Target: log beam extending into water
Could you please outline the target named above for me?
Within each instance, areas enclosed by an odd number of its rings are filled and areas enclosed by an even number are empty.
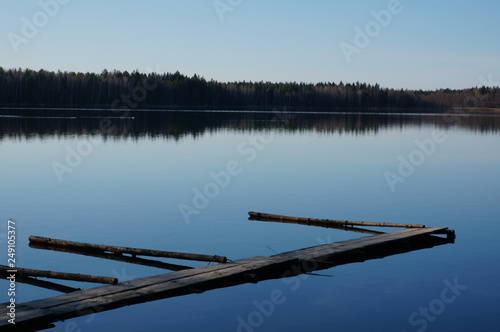
[[[21,277],[43,277],[57,279],[69,280],[89,282],[116,285],[119,279],[110,277],[96,276],[82,274],[68,273],[52,271],[39,270],[16,267],[17,268],[11,268],[4,265],[0,265],[0,270],[1,274],[12,273],[8,271],[16,270],[15,275],[19,275]]]
[[[41,244],[35,242],[29,244],[29,247],[37,249],[51,250],[55,251],[72,253],[82,255],[101,258],[130,263],[165,269],[173,271],[178,271],[187,269],[191,269],[192,267],[174,264],[167,263],[159,261],[147,259],[136,257],[126,256],[122,254],[114,254],[106,253],[95,251],[91,251],[51,245]]]
[[[22,278],[16,277],[16,282],[18,282],[28,284],[35,286],[52,290],[64,293],[69,293],[80,290],[82,289],[76,288],[75,288],[60,284],[48,281],[32,278],[34,277],[24,277]]]
[[[322,227],[332,229],[336,229],[341,230],[361,233],[375,235],[384,234],[384,232],[377,231],[360,228],[352,226],[348,226],[330,223],[311,221],[305,222],[301,221],[289,220],[277,220],[272,218],[254,217],[250,217],[249,220],[261,221],[270,222],[278,222],[291,224],[295,224],[311,226]]]
[[[264,219],[268,221],[284,222],[285,223],[289,222],[298,223],[306,225],[310,225],[328,227],[328,225],[347,226],[364,226],[387,227],[392,227],[415,228],[425,228],[425,225],[409,224],[393,223],[371,222],[356,221],[338,220],[325,219],[305,218],[287,216],[263,213],[255,212],[249,212],[250,217],[256,220],[260,220]]]
[[[45,245],[66,247],[70,248],[83,250],[96,251],[119,254],[126,254],[146,256],[161,257],[189,260],[225,263],[227,262],[227,258],[223,256],[186,253],[171,252],[167,251],[142,249],[136,248],[122,247],[106,245],[93,244],[69,241],[35,236],[29,236],[30,243],[46,244]]]

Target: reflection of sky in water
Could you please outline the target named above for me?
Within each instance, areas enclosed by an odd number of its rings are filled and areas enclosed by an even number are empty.
[[[476,127],[454,126],[446,130],[446,142],[437,144],[434,152],[392,193],[384,178],[385,171],[397,173],[399,155],[406,159],[417,147],[414,141],[429,139],[436,128],[432,123],[397,125],[388,122],[381,130],[364,132],[357,131],[321,130],[328,123],[302,119],[295,130],[265,129],[242,130],[225,126],[203,130],[195,139],[190,134],[180,139],[124,138],[94,137],[99,142],[72,172],[63,175],[63,182],[59,182],[51,167],[53,161],[64,162],[68,147],[74,148],[88,136],[47,136],[40,138],[4,138],[0,145],[1,219],[14,218],[17,222],[18,248],[18,266],[98,275],[117,276],[122,280],[165,272],[157,269],[88,257],[27,248],[29,234],[78,241],[177,251],[225,255],[232,259],[271,254],[323,243],[359,237],[363,234],[302,226],[247,221],[248,210],[309,217],[388,222],[421,223],[431,226],[447,226],[457,232],[457,243],[376,260],[342,266],[319,272],[333,277],[305,276],[296,290],[282,280],[267,281],[254,285],[245,285],[129,307],[97,315],[92,322],[85,317],[75,320],[83,330],[139,330],[139,320],[130,318],[134,314],[155,328],[198,329],[217,326],[219,330],[236,330],[238,317],[246,318],[256,308],[253,302],[268,299],[272,289],[281,289],[286,298],[264,322],[260,330],[323,330],[416,330],[421,325],[411,326],[407,320],[411,314],[440,296],[445,281],[456,278],[468,288],[433,322],[429,323],[427,331],[452,330],[479,330],[475,324],[482,321],[491,330],[500,326],[495,312],[500,295],[494,286],[500,276],[497,236],[500,230],[498,198],[500,183],[499,134],[495,131],[480,132]],[[202,190],[212,179],[208,173],[223,171],[230,160],[236,160],[243,171],[230,179],[230,183],[186,224],[178,209],[179,203],[192,204],[195,188]],[[19,301],[55,295],[55,292],[19,284]],[[249,143],[259,135],[266,139],[257,148]],[[63,331],[66,323],[59,323],[57,330]],[[182,130],[190,130],[183,118]],[[0,301],[8,301],[4,291]],[[173,117],[168,124],[176,128]]]

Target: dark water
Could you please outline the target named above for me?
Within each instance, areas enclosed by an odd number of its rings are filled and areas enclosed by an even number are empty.
[[[457,235],[456,243],[354,264],[343,265],[318,272],[329,276],[304,275],[243,285],[132,306],[57,323],[54,331],[126,331],[147,330],[285,331],[500,331],[498,280],[500,276],[500,204],[500,116],[313,114],[211,112],[128,112],[86,111],[0,110],[0,193],[1,245],[7,265],[6,235],[8,218],[16,221],[17,240],[16,265],[23,267],[118,277],[120,281],[167,272],[159,269],[27,247],[30,234],[84,242],[176,251],[224,255],[232,259],[264,255],[365,236],[357,233],[303,226],[247,221],[248,210],[307,217],[423,224],[453,228]],[[16,301],[21,302],[60,294],[53,291],[18,283]],[[262,308],[277,290],[282,296],[272,307]],[[1,281],[0,302],[8,301],[6,281]],[[91,288],[92,284],[61,282],[76,287]],[[181,265],[202,266],[207,264],[179,261]]]

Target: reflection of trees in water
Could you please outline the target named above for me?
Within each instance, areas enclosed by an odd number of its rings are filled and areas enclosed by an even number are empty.
[[[290,114],[234,112],[173,112],[151,111],[130,111],[126,118],[120,119],[121,114],[110,111],[91,111],[61,110],[57,111],[37,110],[8,111],[2,110],[0,120],[0,139],[23,139],[60,137],[86,135],[102,135],[109,138],[119,139],[123,138],[178,139],[185,137],[197,137],[207,132],[216,132],[221,130],[241,132],[263,131],[272,129],[288,132],[303,132],[351,134],[367,134],[395,128],[435,126],[439,128],[460,128],[476,132],[497,132],[500,127],[500,116],[472,116],[389,114],[356,114],[352,113],[328,114]],[[108,122],[108,127],[102,124]]]

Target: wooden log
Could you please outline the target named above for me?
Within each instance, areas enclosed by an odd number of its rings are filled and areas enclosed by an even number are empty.
[[[374,235],[384,234],[384,232],[377,231],[371,230],[350,226],[341,225],[334,223],[329,223],[314,221],[306,221],[308,222],[293,220],[278,220],[270,218],[254,217],[250,216],[249,220],[254,220],[270,222],[277,222],[295,224],[311,226],[323,227],[332,229],[336,229],[355,232]]]
[[[4,265],[0,265],[0,272],[3,274],[7,273],[22,277],[43,277],[57,279],[69,280],[89,282],[116,285],[119,279],[110,277],[96,276],[81,274],[59,272],[51,271],[30,269],[17,267],[14,269]],[[17,271],[15,273],[7,271],[11,271],[13,270]]]
[[[105,252],[119,254],[127,254],[147,256],[173,258],[177,259],[214,262],[225,263],[227,262],[227,258],[223,256],[186,253],[173,252],[157,250],[124,247],[105,245],[93,244],[69,241],[35,236],[30,236],[29,239],[31,243],[47,244],[53,246],[59,246],[84,250]]]
[[[76,288],[75,288],[60,284],[47,281],[43,280],[36,279],[31,277],[25,277],[21,278],[16,278],[16,282],[19,282],[32,285],[39,287],[48,289],[64,293],[69,293],[80,290],[82,289]]]
[[[249,212],[250,217],[260,220],[262,219],[271,220],[278,222],[283,222],[294,221],[298,223],[306,224],[313,222],[326,225],[331,224],[335,224],[341,226],[365,226],[388,227],[393,227],[416,228],[425,228],[425,225],[411,224],[392,223],[372,222],[354,221],[325,219],[305,218],[286,216],[255,212]]]
[[[140,258],[136,257],[126,256],[122,254],[113,254],[94,251],[90,251],[82,250],[66,247],[56,246],[37,243],[33,242],[28,245],[32,248],[57,251],[61,252],[65,252],[88,256],[118,261],[147,266],[165,269],[173,271],[179,271],[187,269],[192,269],[192,267],[174,264],[167,263],[155,260]]]

